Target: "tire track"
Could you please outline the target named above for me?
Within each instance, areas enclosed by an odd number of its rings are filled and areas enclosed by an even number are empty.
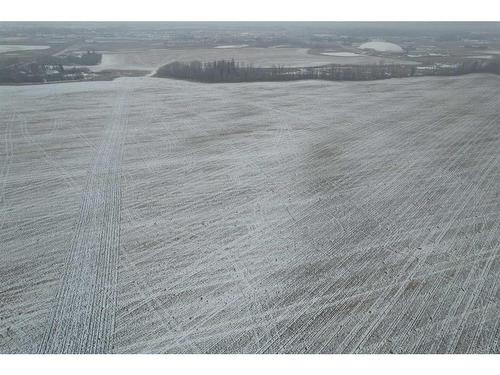
[[[1,209],[0,224],[0,229],[2,229],[5,221],[6,213],[8,206],[6,203],[6,188],[7,180],[11,166],[13,155],[12,125],[15,119],[15,112],[7,122],[7,126],[5,130],[5,148],[4,153],[5,155],[1,170],[0,171],[1,180],[0,185],[0,205]]]
[[[114,319],[116,300],[117,268],[117,258],[120,245],[121,166],[122,148],[127,122],[126,104],[127,92],[120,95],[113,111],[110,123],[105,131],[104,137],[88,173],[83,189],[79,216],[66,260],[62,279],[53,314],[39,349],[39,353],[106,353],[112,349],[112,338],[114,330]]]

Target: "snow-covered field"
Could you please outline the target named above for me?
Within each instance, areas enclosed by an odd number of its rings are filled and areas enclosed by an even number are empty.
[[[370,56],[349,52],[336,52],[332,51],[330,52],[322,52],[321,55],[329,56],[342,57],[368,57]]]
[[[202,49],[198,48],[186,49],[151,49],[143,51],[126,51],[104,52],[101,64],[92,68],[93,70],[120,69],[154,70],[165,64],[175,61],[190,61],[197,60],[205,62],[221,59],[233,59],[240,62],[261,67],[271,67],[275,65],[281,65],[289,67],[302,67],[323,65],[331,63],[344,64],[377,64],[381,62],[397,62],[403,64],[409,64],[413,62],[386,58],[382,58],[374,56],[329,56],[322,54],[309,54],[306,48],[230,48],[210,48]]]
[[[213,48],[220,49],[229,49],[244,48],[249,46],[246,44],[242,44],[240,45],[222,45],[216,46]]]
[[[405,51],[398,45],[393,43],[381,41],[371,41],[373,42],[368,42],[360,45],[359,48],[362,49],[371,49],[382,52],[386,52],[401,53]]]
[[[38,45],[0,45],[0,53],[10,52],[21,51],[37,50],[50,48],[50,46]]]
[[[461,77],[414,78],[373,82],[333,82],[313,81],[237,84],[201,84],[149,77],[120,79],[110,82],[89,82],[0,88],[0,352],[218,352],[476,352],[500,352],[500,242],[500,141],[499,76],[471,75]]]

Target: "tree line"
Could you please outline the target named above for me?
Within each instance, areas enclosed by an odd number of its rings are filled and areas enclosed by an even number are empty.
[[[159,77],[173,78],[212,83],[225,82],[285,81],[311,79],[334,80],[349,80],[353,81],[408,77],[416,75],[417,70],[416,66],[400,64],[344,65],[332,64],[314,67],[291,68],[282,66],[265,67],[256,67],[231,60],[218,60],[211,62],[202,62],[198,61],[186,62],[173,62],[159,68],[155,75]],[[424,74],[441,75],[457,75],[478,72],[486,72],[500,74],[500,64],[496,61],[487,62],[470,62],[457,63],[455,68],[437,69]]]
[[[94,51],[88,51],[80,55],[70,54],[71,55],[53,56],[48,55],[40,56],[36,61],[41,64],[48,64],[59,65],[57,64],[66,65],[83,65],[87,66],[96,65],[100,64],[102,59],[102,54],[98,53]]]
[[[283,72],[281,67],[265,68],[259,68],[249,65],[241,64],[232,60],[220,60],[216,61],[203,63],[199,61],[185,62],[176,62],[170,63],[158,69],[156,76],[161,77],[177,78],[205,82],[242,82],[259,81],[278,80],[278,77],[283,78]]]
[[[231,60],[218,60],[216,61],[203,63],[199,61],[185,62],[173,62],[163,66],[156,71],[156,76],[204,82],[243,82],[266,81],[280,81],[314,79],[339,80],[368,80],[410,76],[414,73],[411,67],[403,65],[364,65],[346,66],[333,64],[324,66],[316,67],[293,68],[281,66],[265,67],[256,67]]]

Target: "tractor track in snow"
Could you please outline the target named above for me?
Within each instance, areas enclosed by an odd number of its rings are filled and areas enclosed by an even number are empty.
[[[107,353],[111,351],[115,320],[116,289],[117,279],[117,259],[120,243],[121,169],[122,149],[127,123],[127,92],[120,94],[99,148],[92,163],[83,188],[79,216],[74,231],[74,235],[64,267],[64,271],[54,311],[39,350],[40,353]]]

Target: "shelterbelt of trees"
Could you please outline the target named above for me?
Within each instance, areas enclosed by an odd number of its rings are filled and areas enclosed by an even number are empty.
[[[102,53],[97,53],[93,51],[88,51],[80,55],[76,55],[72,54],[61,56],[42,56],[37,59],[37,62],[43,64],[51,64],[74,65],[84,65],[88,66],[97,65],[101,63],[102,57]]]
[[[203,63],[199,61],[170,63],[158,69],[156,76],[161,77],[184,79],[203,82],[241,82],[264,81],[279,81],[313,79],[348,80],[382,79],[391,76],[408,76],[412,74],[412,67],[401,65],[381,65],[351,66],[331,65],[316,67],[294,68],[279,66],[265,68],[239,63],[232,60],[219,60],[217,61]]]
[[[279,66],[268,68],[256,67],[231,60],[219,60],[211,62],[194,61],[190,62],[173,62],[159,68],[155,75],[157,77],[172,78],[211,83],[234,82],[279,81],[312,79],[335,80],[376,80],[380,79],[408,77],[416,75],[458,75],[476,72],[486,72],[500,74],[500,63],[496,61],[486,63],[474,61],[455,64],[453,68],[431,70],[421,74],[417,72],[416,66],[395,64],[389,65],[340,65],[332,64],[315,67],[294,68]]]

